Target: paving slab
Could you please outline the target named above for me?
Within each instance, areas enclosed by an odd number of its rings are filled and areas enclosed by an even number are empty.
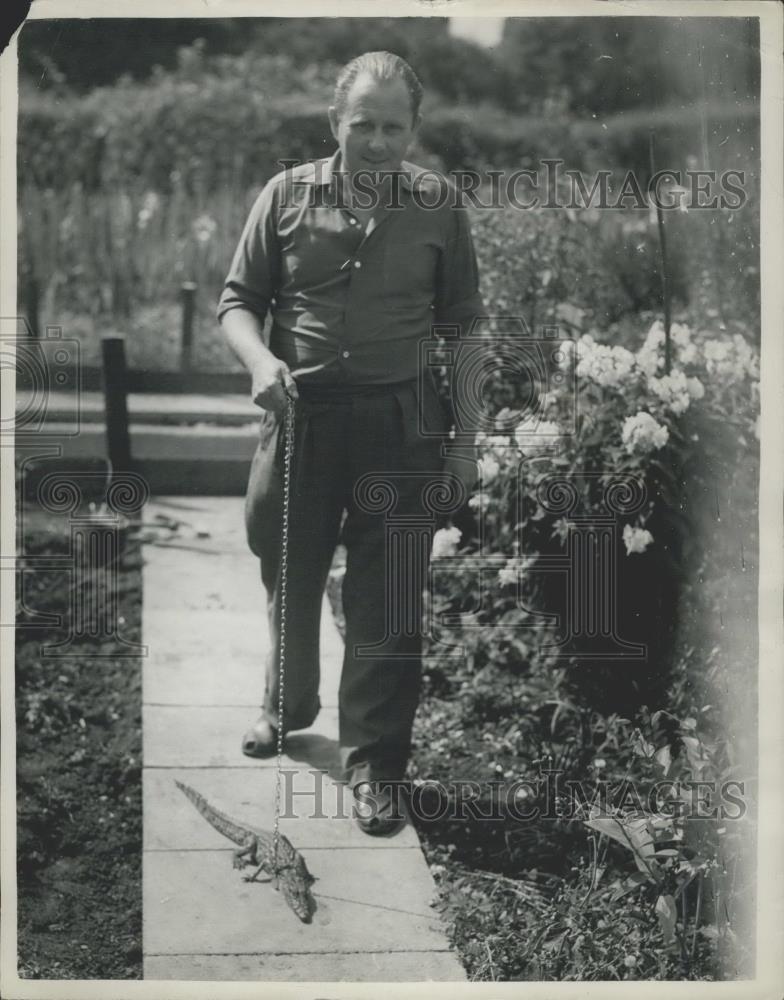
[[[203,654],[210,654],[215,663],[219,663],[225,650],[232,645],[243,652],[253,653],[258,660],[262,661],[268,647],[266,613],[262,605],[252,611],[222,610],[209,607],[212,598],[205,592],[203,609],[199,609],[194,601],[191,607],[165,608],[155,605],[150,597],[151,606],[149,611],[145,610],[146,642],[153,652],[174,655],[181,651],[192,656],[194,649],[200,649]],[[252,660],[249,666],[252,670],[255,665]],[[182,596],[176,599],[183,601],[187,599]]]
[[[345,951],[442,950],[445,941],[436,911],[430,906],[435,890],[421,851],[393,849],[393,858],[376,848],[309,849],[307,863],[318,880],[312,888],[317,908],[311,924],[302,924],[270,883],[247,883],[231,865],[230,855],[224,851],[148,851],[145,855],[143,898],[145,921],[144,949],[146,954],[297,953],[305,952],[332,953]]]
[[[241,736],[258,717],[258,709],[231,706],[145,705],[143,709],[143,751],[145,767],[240,767],[244,768],[275,767],[277,758],[258,760],[246,757],[241,750]],[[291,767],[301,764],[317,767],[333,767],[338,759],[337,728],[337,708],[324,708],[320,713],[313,727],[307,731],[288,734],[285,741],[284,766]]]
[[[219,653],[211,653],[201,639],[173,651],[153,650],[144,665],[144,687],[147,704],[170,705],[241,706],[257,713],[263,698],[264,684],[264,665],[256,644],[247,637],[244,644],[239,637],[228,642],[222,640]]]
[[[209,768],[179,769],[146,769],[144,776],[144,846],[146,850],[231,850],[232,844],[196,813],[192,804],[175,785],[175,779],[187,784],[203,795],[214,806],[241,823],[265,830],[273,829],[274,813],[275,768],[259,768],[254,770]],[[286,769],[281,776],[282,815],[280,829],[300,850],[316,847],[379,849],[420,849],[414,828],[407,824],[391,838],[367,837],[352,819],[352,795],[343,782],[335,781],[320,770],[297,768]]]
[[[245,545],[242,498],[178,498],[151,502],[145,512],[143,637],[149,651],[143,667],[144,917],[145,979],[235,981],[465,981],[465,972],[451,950],[432,902],[436,891],[412,825],[387,838],[367,838],[352,820],[352,798],[343,781],[339,762],[337,694],[344,649],[325,598],[321,626],[322,709],[312,729],[287,735],[283,760],[281,829],[303,853],[314,876],[317,908],[312,924],[302,925],[270,883],[246,883],[232,865],[232,845],[210,826],[174,784],[180,779],[238,822],[263,829],[273,829],[276,759],[254,760],[240,753],[240,736],[257,717],[269,640],[259,566]]]
[[[265,594],[261,583],[258,560],[250,553],[231,553],[231,559],[221,552],[209,553],[204,546],[194,547],[177,546],[170,543],[161,545],[156,556],[156,578],[150,580],[149,606],[151,611],[189,611],[196,610],[200,613],[220,614],[222,620],[228,612],[258,617],[266,625]]]
[[[152,605],[149,611],[145,610],[145,634],[151,637],[143,667],[145,702],[157,704],[226,705],[259,706],[263,698],[266,652],[269,643],[266,610],[249,602],[251,613],[238,611],[239,597],[231,605],[231,609],[222,610],[223,600],[211,592],[204,596],[205,609],[196,615],[197,607],[172,609],[170,605],[189,601],[195,603],[193,596],[168,594],[159,603],[155,592],[149,599]],[[326,601],[322,611],[320,646],[321,650],[321,702],[324,707],[336,707],[343,652],[343,646]]]
[[[364,982],[425,982],[464,981],[453,954],[446,951],[350,952],[331,954],[300,953],[296,955],[174,955],[145,957],[144,974],[146,979],[197,981],[221,981],[234,980],[324,982],[341,981]]]

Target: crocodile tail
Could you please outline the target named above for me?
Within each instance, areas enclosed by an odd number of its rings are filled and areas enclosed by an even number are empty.
[[[238,845],[244,845],[249,836],[253,835],[253,831],[239,825],[229,817],[209,804],[202,795],[189,786],[175,779],[175,783],[201,814],[214,829]]]

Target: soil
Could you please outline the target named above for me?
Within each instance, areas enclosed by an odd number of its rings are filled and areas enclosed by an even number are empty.
[[[93,568],[80,587],[68,568],[35,567],[17,585],[16,684],[17,768],[18,967],[20,977],[35,979],[142,979],[142,946],[141,660],[137,652],[112,638],[79,637],[59,655],[45,655],[44,646],[65,640],[75,619],[75,595],[107,608],[112,598],[117,598],[117,634],[128,643],[141,641],[141,559],[126,527],[119,534],[122,551],[114,563]],[[28,557],[69,556],[71,540],[68,519],[25,509],[25,531],[20,550]],[[60,626],[34,627],[42,614],[62,616]],[[102,588],[101,577],[109,578],[107,590]]]

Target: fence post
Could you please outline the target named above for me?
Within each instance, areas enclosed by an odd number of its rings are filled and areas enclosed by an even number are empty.
[[[127,403],[127,374],[124,345],[124,337],[102,337],[103,384],[107,450],[112,469],[116,472],[130,470],[132,464]]]
[[[27,321],[31,337],[38,339],[40,330],[39,311],[39,286],[32,261],[28,254],[22,250],[20,256],[20,297]]]
[[[193,282],[183,282],[181,289],[182,318],[181,331],[181,370],[186,372],[192,369],[193,331],[195,308],[195,296],[197,285]]]

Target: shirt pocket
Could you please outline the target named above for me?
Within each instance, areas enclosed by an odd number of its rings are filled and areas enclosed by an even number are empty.
[[[402,304],[412,305],[418,303],[427,306],[433,301],[436,289],[436,275],[440,249],[434,243],[424,240],[403,240],[397,239],[386,244],[383,260],[383,284],[385,295],[390,300],[400,300]]]

